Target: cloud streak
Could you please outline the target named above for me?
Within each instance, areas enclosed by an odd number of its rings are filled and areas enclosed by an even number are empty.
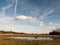
[[[6,10],[12,7],[13,5],[14,4],[10,4],[4,7],[2,7],[2,10],[0,14],[3,18],[5,15]]]
[[[2,11],[4,11],[8,9],[14,5],[10,4],[7,6],[2,8]]]
[[[17,6],[17,0],[16,0],[15,9],[14,15],[16,16],[16,12]]]
[[[43,21],[47,15],[48,15],[54,12],[54,10],[46,10],[40,18],[40,21]]]
[[[54,12],[54,14],[56,10],[57,12],[59,8],[60,10],[60,1],[54,0],[56,1],[53,1],[52,5],[50,6],[52,7],[50,7],[44,11],[41,17],[40,16],[40,21],[43,21],[45,18],[46,17]],[[57,2],[58,2],[58,3],[57,4]]]

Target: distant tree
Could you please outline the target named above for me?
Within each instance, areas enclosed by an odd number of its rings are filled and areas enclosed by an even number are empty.
[[[59,33],[58,29],[54,30],[53,31],[48,34],[50,35],[60,35],[60,31]]]

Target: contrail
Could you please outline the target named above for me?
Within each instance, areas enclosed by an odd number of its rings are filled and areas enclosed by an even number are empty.
[[[8,5],[7,6],[2,8],[2,13],[4,17],[5,15],[5,11],[14,5],[10,4]]]
[[[10,4],[7,6],[2,8],[2,11],[4,11],[8,9],[14,5]]]
[[[40,21],[43,21],[45,18],[46,17],[50,14],[51,14],[57,10],[60,9],[60,4],[59,6],[60,2],[60,0],[57,4],[56,2],[56,0],[51,6],[50,8],[46,10],[40,18]]]
[[[15,9],[14,15],[16,16],[16,12],[17,6],[17,0],[16,0]]]
[[[42,16],[40,17],[40,21],[43,21],[47,15],[48,15],[54,12],[54,10],[46,10]]]

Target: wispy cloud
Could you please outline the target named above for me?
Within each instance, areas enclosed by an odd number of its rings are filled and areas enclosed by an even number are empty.
[[[5,23],[7,23],[13,20],[13,17],[7,16],[6,15],[6,10],[7,10],[13,6],[13,4],[8,4],[7,6],[3,7],[2,6],[2,11],[0,13],[0,22]]]
[[[13,5],[14,4],[11,4],[7,5],[7,6],[2,8],[2,11],[4,11],[12,7]]]
[[[50,5],[48,9],[45,6],[46,10],[44,10],[43,14],[42,14],[42,16],[40,16],[40,21],[43,21],[49,15],[53,13],[54,13],[59,10],[58,9],[60,9],[60,1],[58,0],[59,1],[55,0],[55,1],[54,0],[51,6]],[[47,1],[47,0],[46,0]],[[47,2],[48,3],[48,2]],[[58,3],[57,2],[58,2]],[[52,15],[51,15],[52,16]]]
[[[13,5],[14,4],[10,4],[4,7],[2,7],[2,11],[0,12],[0,16],[4,17],[6,14],[5,14],[7,9],[11,8]]]
[[[53,8],[52,10],[46,10],[40,18],[40,21],[42,21],[46,18],[44,17],[48,17],[46,16],[54,12]]]

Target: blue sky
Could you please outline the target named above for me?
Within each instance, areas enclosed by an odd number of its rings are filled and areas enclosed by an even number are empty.
[[[60,28],[60,0],[0,0],[0,28],[1,30],[12,31],[20,32],[31,33],[48,33],[54,29],[59,28]]]

